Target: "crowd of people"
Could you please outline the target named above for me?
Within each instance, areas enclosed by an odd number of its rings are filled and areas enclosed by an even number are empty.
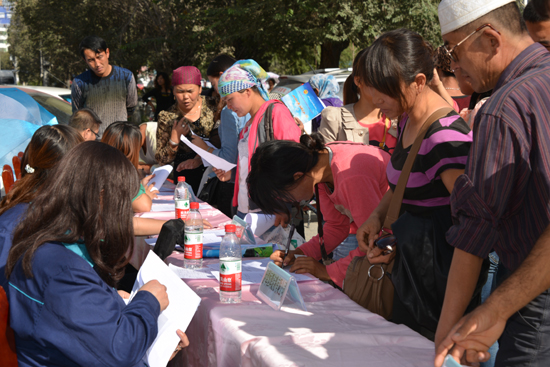
[[[7,295],[19,366],[73,364],[139,366],[157,334],[157,317],[169,305],[165,287],[155,280],[144,285],[127,306],[123,300],[128,294],[117,288],[134,250],[134,236],[159,234],[164,221],[135,217],[133,213],[148,212],[157,193],[153,188],[155,166],[172,164],[174,182],[183,175],[190,188],[229,217],[256,213],[275,214],[277,226],[293,221],[297,208],[315,198],[321,218],[319,233],[292,252],[275,251],[270,258],[277,264],[291,265],[290,272],[310,274],[346,292],[347,269],[356,256],[367,259],[370,264],[392,264],[393,297],[389,321],[407,326],[435,343],[435,367],[441,366],[447,353],[464,364],[491,366],[546,366],[550,361],[550,271],[547,265],[550,255],[550,53],[550,1],[531,0],[522,14],[514,0],[442,0],[438,8],[443,45],[434,48],[413,30],[398,29],[385,32],[354,58],[352,73],[343,85],[343,101],[337,96],[341,88],[332,75],[316,74],[309,82],[326,107],[313,122],[311,135],[272,91],[274,79],[254,60],[236,60],[225,53],[213,58],[206,73],[214,89],[207,95],[202,91],[200,69],[189,65],[157,74],[154,89],[142,96],[155,112],[155,121],[136,126],[126,121],[138,102],[133,73],[109,63],[109,49],[103,39],[92,35],[81,42],[79,53],[89,69],[73,80],[73,114],[68,125],[43,126],[35,132],[21,160],[22,176],[0,203],[0,292]],[[237,166],[231,172],[208,166],[181,138]],[[398,218],[388,228],[386,218],[403,189]],[[177,331],[181,341],[171,358],[189,344],[186,334]]]

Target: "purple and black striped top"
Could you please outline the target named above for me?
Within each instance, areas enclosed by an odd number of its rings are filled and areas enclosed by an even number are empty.
[[[407,211],[412,214],[426,215],[433,210],[450,205],[450,195],[439,175],[447,169],[464,169],[472,140],[472,134],[467,124],[456,112],[452,111],[446,116],[434,122],[427,131],[414,163],[405,189],[401,212]],[[395,190],[399,177],[408,155],[411,147],[403,148],[401,137],[408,117],[405,113],[398,126],[399,140],[387,168],[387,177],[391,189]]]
[[[447,232],[448,244],[485,259],[491,250],[495,250],[504,266],[513,272],[523,261],[550,222],[550,54],[541,44],[535,43],[524,50],[511,62],[501,75],[489,99],[476,115],[473,130],[474,139],[465,172],[455,183],[451,199],[452,214],[458,222]]]

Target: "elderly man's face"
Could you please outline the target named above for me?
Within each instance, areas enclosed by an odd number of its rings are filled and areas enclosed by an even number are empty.
[[[500,74],[495,68],[494,49],[491,44],[491,40],[483,34],[488,30],[483,29],[471,36],[458,46],[454,50],[453,54],[457,60],[451,61],[451,69],[460,70],[461,76],[464,82],[469,83],[476,92],[480,93],[492,90]],[[447,50],[451,50],[460,42],[471,34],[458,30],[442,36]]]
[[[536,42],[540,43],[550,51],[550,19],[549,21],[545,21],[534,23],[529,22],[525,22],[529,33],[532,39]]]

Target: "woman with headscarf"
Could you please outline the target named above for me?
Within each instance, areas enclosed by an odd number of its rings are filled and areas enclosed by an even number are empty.
[[[337,107],[342,107],[343,105],[342,100],[338,96],[338,92],[340,91],[340,87],[334,76],[325,74],[315,74],[309,81],[312,88],[316,94],[322,101],[326,107],[330,106]],[[312,120],[312,131],[315,132],[317,131],[320,125],[321,121],[321,115]]]
[[[155,157],[160,164],[168,164],[173,162],[174,170],[174,180],[176,181],[179,176],[183,176],[196,193],[204,171],[204,167],[199,156],[182,142],[180,140],[180,135],[184,135],[193,142],[193,133],[204,139],[208,139],[215,125],[214,116],[216,105],[214,100],[201,95],[201,81],[202,77],[200,72],[195,66],[183,66],[173,71],[172,79],[173,91],[176,102],[170,109],[159,114],[157,132],[157,147]]]
[[[279,101],[273,100],[269,101],[268,93],[260,81],[267,77],[267,73],[253,60],[240,60],[222,74],[218,83],[218,90],[221,97],[225,99],[228,108],[232,110],[240,117],[250,114],[250,118],[239,135],[237,168],[233,202],[233,206],[237,206],[237,215],[243,218],[248,212],[260,211],[254,203],[249,200],[248,189],[246,179],[250,170],[250,159],[258,146],[265,141],[276,140],[290,140],[298,142],[301,135],[301,131],[286,106]],[[231,180],[231,171],[226,171],[214,169],[220,181],[225,182]]]

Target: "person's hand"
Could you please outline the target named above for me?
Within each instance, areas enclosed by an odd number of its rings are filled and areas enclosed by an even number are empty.
[[[299,128],[301,129],[302,133],[305,133],[305,128],[303,124],[299,118],[298,117],[294,117],[294,119]]]
[[[285,266],[293,263],[295,259],[295,255],[303,255],[303,251],[301,249],[297,248],[296,250],[292,251],[290,251],[285,259],[283,259],[285,252],[281,250],[274,251],[271,255],[270,258],[277,266]]]
[[[371,215],[358,229],[356,233],[356,237],[358,242],[359,249],[366,253],[373,249],[374,245],[374,241],[379,237],[379,233],[381,229],[382,225],[379,217],[375,214],[371,214]]]
[[[189,133],[190,129],[189,125],[185,121],[185,117],[182,117],[179,121],[175,121],[172,128],[171,136],[171,140],[175,143],[180,141],[180,136],[182,135],[186,136]]]
[[[130,294],[127,292],[123,290],[118,290],[117,292],[121,297],[123,299],[128,299],[130,298]]]
[[[153,175],[149,175],[145,177],[141,180],[141,182],[143,186],[147,186],[151,180],[151,179],[155,177],[155,174],[151,174]]]
[[[284,214],[280,214],[278,213],[276,214],[275,215],[275,219],[274,226],[276,227],[280,225],[284,228],[286,228],[288,225],[288,220],[289,222],[288,215]]]
[[[311,257],[300,257],[295,259],[294,263],[291,268],[289,272],[294,272],[300,274],[308,273],[316,277],[321,280],[327,281],[331,279],[326,269],[326,266],[322,264],[318,261]]]
[[[145,194],[152,200],[156,198],[158,196],[158,192],[160,192],[156,189],[154,189],[155,182],[152,182],[152,183],[146,186]]]
[[[506,325],[507,320],[499,315],[498,310],[492,307],[490,303],[484,303],[478,307],[472,312],[461,319],[451,330],[441,343],[436,348],[436,355],[434,363],[435,367],[441,367],[445,357],[449,352],[456,361],[460,361],[464,355],[468,363],[477,363],[487,361],[490,357],[488,350],[498,339],[502,334]]]
[[[213,227],[211,223],[206,219],[201,220],[203,221],[203,225],[204,229],[212,229]]]
[[[392,252],[386,255],[381,255],[383,254],[385,250],[383,250],[377,247],[378,246],[373,246],[373,248],[367,252],[368,259],[371,264],[389,264],[394,258],[396,254],[396,249],[394,246]]]
[[[213,172],[217,175],[218,179],[222,182],[228,182],[231,178],[231,171],[226,171],[219,169],[213,167]]]
[[[432,89],[437,89],[441,85],[442,87],[442,82],[439,77],[439,75],[436,68],[434,68],[433,75],[433,77],[429,85]]]
[[[168,295],[166,291],[168,289],[157,280],[151,280],[141,287],[138,292],[143,291],[147,291],[154,295],[158,301],[160,305],[161,312],[165,310],[169,303]]]
[[[177,166],[176,171],[180,172],[184,170],[187,170],[194,169],[200,166],[202,162],[203,161],[194,158],[193,159],[189,159],[182,162]]]
[[[189,346],[189,341],[185,333],[178,329],[177,331],[177,335],[180,337],[180,341],[177,346],[175,350],[171,356],[170,359],[171,361],[179,352],[179,351],[188,346]]]

